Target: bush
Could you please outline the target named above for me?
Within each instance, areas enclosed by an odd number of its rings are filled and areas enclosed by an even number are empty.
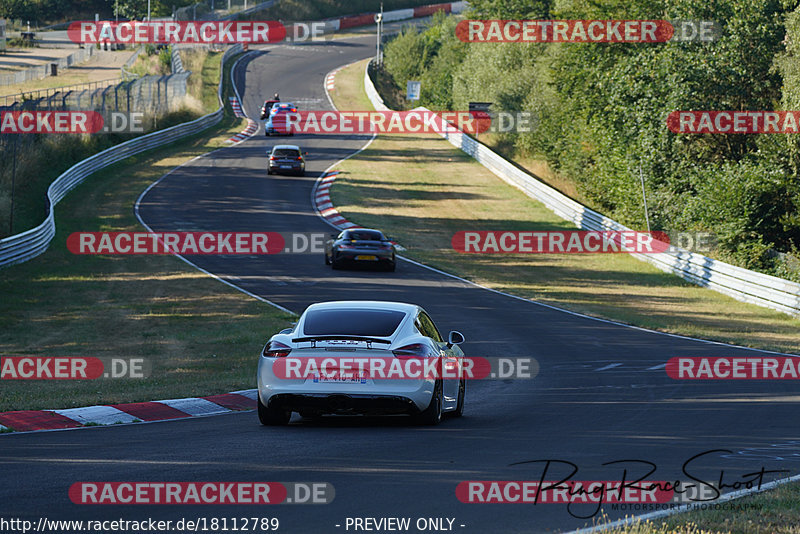
[[[162,48],[159,52],[158,56],[159,62],[163,71],[167,73],[171,72],[172,62],[172,54],[171,47],[167,48]]]

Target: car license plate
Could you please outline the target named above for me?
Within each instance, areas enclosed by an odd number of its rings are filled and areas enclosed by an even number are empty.
[[[366,260],[375,261],[377,260],[377,256],[373,255],[358,255],[354,258],[357,260]]]
[[[313,379],[313,383],[335,383],[358,384],[366,384],[367,380],[366,375],[360,375],[348,374],[342,375],[336,374],[331,376],[323,376],[315,375]]]
[[[280,168],[283,169],[290,169],[291,167],[291,165],[281,165]]]

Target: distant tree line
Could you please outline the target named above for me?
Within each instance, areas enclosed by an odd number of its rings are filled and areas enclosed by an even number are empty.
[[[16,19],[33,22],[39,26],[72,20],[79,20],[83,18],[93,18],[95,13],[99,14],[101,19],[112,19],[115,14],[115,5],[120,17],[142,19],[147,13],[147,0],[0,0],[0,18]],[[193,4],[194,0],[151,0],[151,12],[153,17],[160,17],[172,15],[173,6],[180,7]]]

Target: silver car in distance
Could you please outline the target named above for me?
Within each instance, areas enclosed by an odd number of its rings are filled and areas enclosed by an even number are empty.
[[[286,425],[294,411],[305,417],[316,417],[324,414],[369,415],[408,414],[421,424],[435,425],[441,421],[444,412],[460,417],[463,413],[466,382],[458,370],[462,369],[464,354],[458,346],[465,339],[461,333],[452,330],[445,341],[428,314],[419,306],[405,303],[370,301],[339,301],[313,304],[306,309],[294,327],[273,335],[263,349],[258,363],[258,416],[263,425]],[[355,361],[386,364],[386,369],[404,366],[410,370],[412,359],[416,370],[424,365],[428,372],[407,373],[399,377],[390,373],[358,370],[347,366]]]

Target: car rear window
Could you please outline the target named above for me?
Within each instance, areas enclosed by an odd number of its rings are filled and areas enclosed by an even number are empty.
[[[296,158],[300,155],[299,151],[291,149],[276,149],[273,154],[275,157],[284,158]]]
[[[393,335],[405,316],[405,312],[389,310],[342,309],[334,310],[312,310],[307,313],[304,322],[304,336],[325,335],[350,335],[374,337],[387,337]]]
[[[346,238],[354,240],[375,241],[379,241],[383,240],[383,236],[380,232],[370,231],[354,231],[349,233],[348,237]]]

